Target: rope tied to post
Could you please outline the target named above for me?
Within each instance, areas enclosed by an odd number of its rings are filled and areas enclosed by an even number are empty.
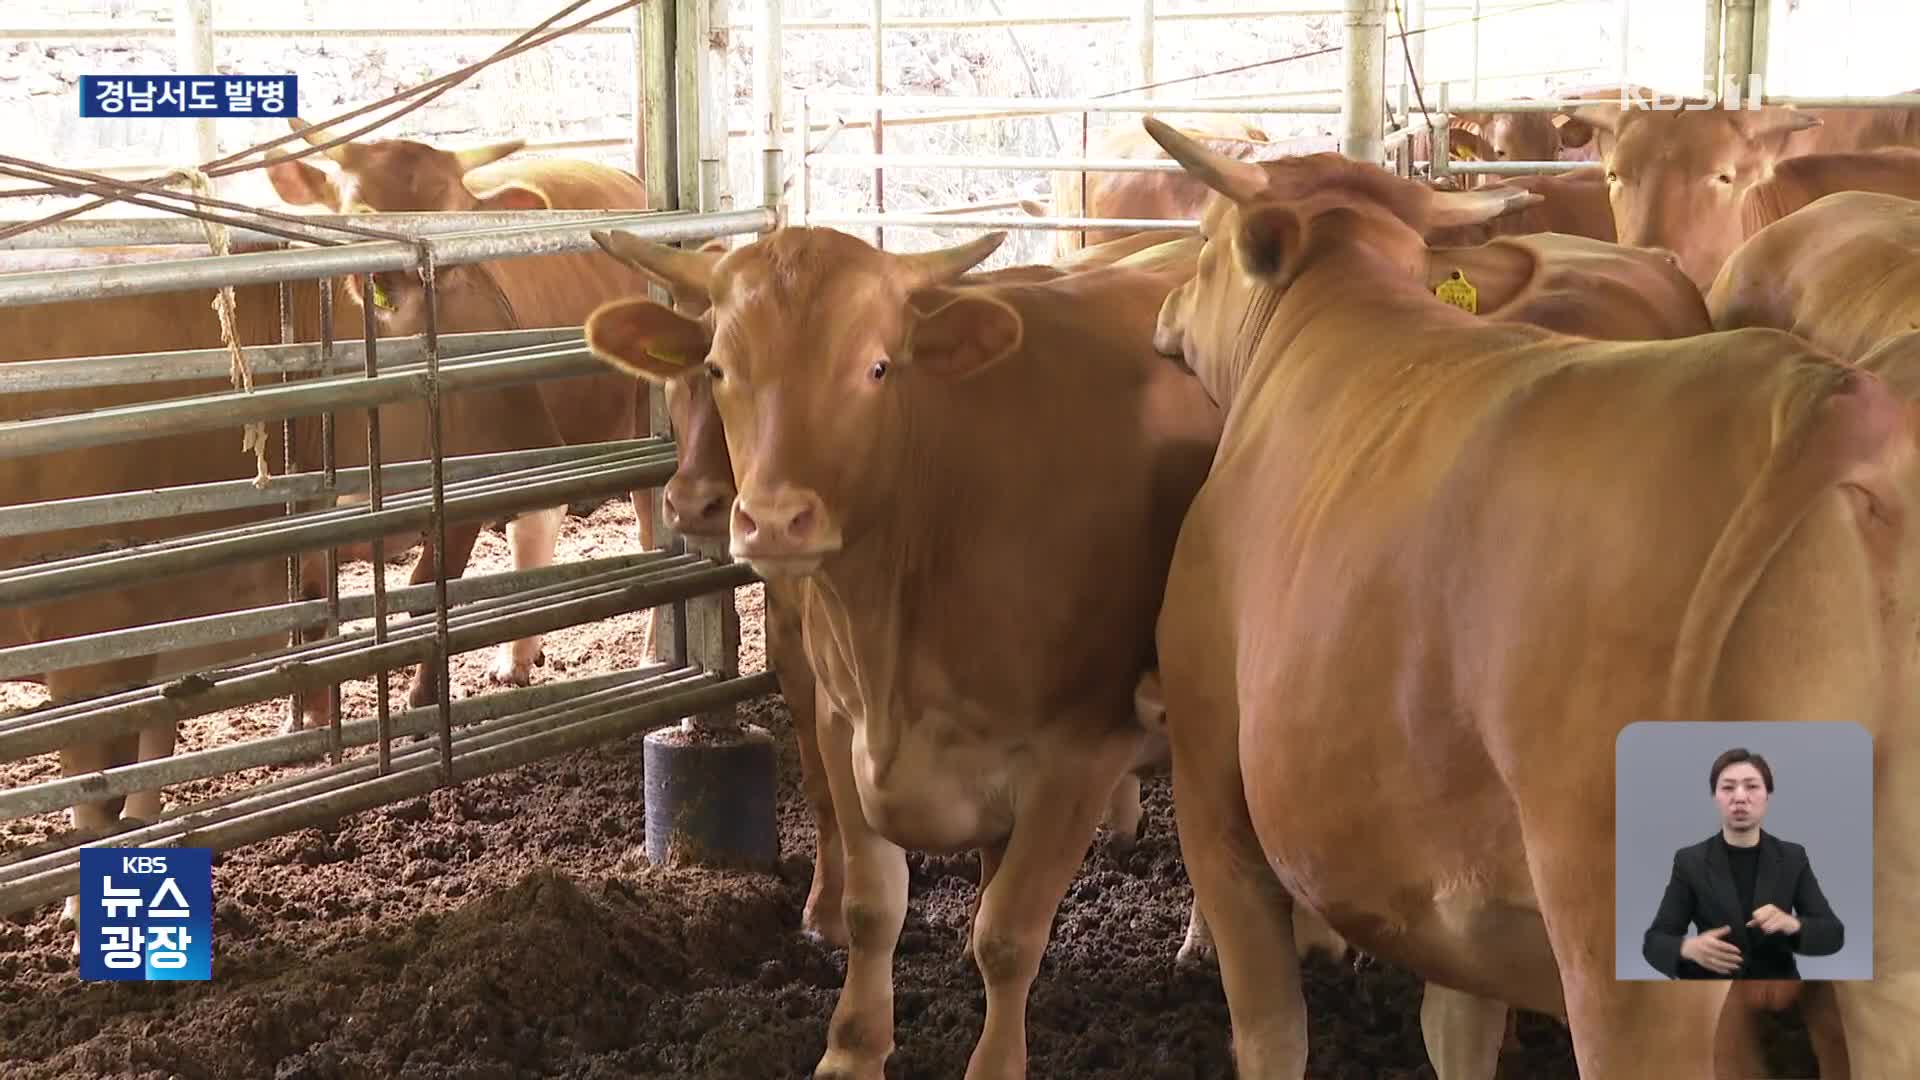
[[[222,342],[230,354],[230,382],[235,389],[250,393],[254,390],[253,373],[243,346],[239,343],[236,322],[237,301],[232,285],[217,287],[211,307],[219,319]],[[264,422],[256,421],[244,425],[242,453],[250,451],[255,455],[256,471],[253,483],[256,488],[264,489],[272,478],[267,458],[268,439]],[[167,186],[182,183],[198,196],[209,199],[215,196],[211,179],[201,168],[188,166],[174,169],[162,178],[162,184]],[[213,256],[222,257],[230,254],[231,244],[229,229],[225,224],[206,217],[200,217]]]

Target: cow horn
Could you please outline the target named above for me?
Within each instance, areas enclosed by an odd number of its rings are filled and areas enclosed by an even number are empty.
[[[1521,188],[1487,187],[1471,191],[1457,192],[1436,192],[1432,202],[1432,210],[1428,230],[1476,225],[1543,202],[1546,196]]]
[[[1240,161],[1215,153],[1157,118],[1147,115],[1142,122],[1149,135],[1177,162],[1189,173],[1213,189],[1237,201],[1251,199],[1265,191],[1267,184],[1265,172],[1257,165]]]
[[[522,137],[452,152],[458,168],[464,173],[501,159],[523,148],[526,142]]]
[[[997,250],[1007,237],[1005,231],[994,231],[961,245],[927,252],[894,255],[894,262],[904,275],[903,291],[910,293],[926,288],[945,284],[965,273]]]
[[[291,129],[300,133],[308,143],[317,146],[329,141],[331,137],[324,129],[316,127],[296,117],[289,117],[288,122]],[[322,152],[328,157],[342,165],[349,165],[356,145],[352,140],[329,147]]]
[[[617,230],[591,230],[590,235],[601,248],[614,258],[655,278],[676,292],[693,292],[707,296],[714,268],[725,252],[692,251],[643,239],[629,232]]]
[[[1788,107],[1781,111],[1757,120],[1747,127],[1748,139],[1756,141],[1770,137],[1790,134],[1820,126],[1824,122],[1816,115]]]

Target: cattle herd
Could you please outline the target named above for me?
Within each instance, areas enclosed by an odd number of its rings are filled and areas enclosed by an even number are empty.
[[[1139,825],[1139,773],[1170,767],[1179,845],[1195,894],[1180,962],[1218,968],[1241,1077],[1302,1077],[1307,1053],[1299,954],[1316,941],[1359,947],[1428,980],[1421,1020],[1441,1080],[1491,1080],[1514,1007],[1562,1019],[1584,1078],[1750,1076],[1752,1012],[1798,998],[1827,1076],[1920,1077],[1920,939],[1909,922],[1920,877],[1920,555],[1920,365],[1920,109],[1631,110],[1594,93],[1565,113],[1469,118],[1481,156],[1591,158],[1577,173],[1452,188],[1249,132],[1187,131],[1150,118],[1125,135],[1182,167],[1074,186],[1074,207],[1098,217],[1200,217],[1199,232],[1089,235],[1050,265],[977,271],[1005,234],[927,253],[888,253],[829,228],[780,228],[747,244],[685,249],[598,230],[599,253],[490,263],[440,275],[439,332],[580,325],[605,374],[448,397],[446,454],[522,449],[645,435],[644,387],[664,384],[679,460],[662,502],[675,532],[722,539],[766,581],[768,663],[792,712],[818,843],[802,930],[848,955],[816,1077],[878,1078],[894,1045],[893,959],[909,900],[906,850],[980,853],[980,887],[968,940],[987,998],[968,1080],[1026,1075],[1026,1007],[1057,909],[1103,824],[1124,845]],[[1612,796],[1615,735],[1646,719],[1854,720],[1875,736],[1874,980],[1781,988],[1614,980]],[[290,160],[271,166],[282,199],[341,211],[645,207],[633,176],[580,162],[502,162],[518,142],[457,153],[387,139],[334,147],[332,172]],[[0,310],[9,360],[218,346],[204,292]],[[7,503],[242,478],[252,471],[226,431],[0,462]],[[267,561],[6,612],[0,647],[277,601],[286,567]],[[266,518],[253,510],[0,541],[0,565]],[[44,676],[63,701],[218,662],[264,643],[243,643]],[[171,753],[171,727],[61,753],[68,776]],[[8,399],[0,421],[151,399],[150,386]],[[380,333],[416,333],[426,295],[415,278],[377,275]],[[509,529],[517,567],[551,560],[559,507],[522,516]],[[244,345],[278,340],[278,296],[270,286],[237,289]],[[80,829],[158,813],[158,791],[73,808]],[[391,459],[425,456],[419,406],[382,410]],[[502,646],[496,678],[525,684],[538,640]],[[294,289],[295,334],[315,340],[318,291]],[[459,574],[480,523],[449,527],[448,574]],[[317,429],[294,423],[293,459],[312,464]],[[336,306],[357,327],[361,290],[345,279]],[[341,465],[366,442],[343,431]]]

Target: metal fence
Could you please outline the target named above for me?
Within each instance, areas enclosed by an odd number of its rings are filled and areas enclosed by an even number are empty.
[[[647,110],[710,136],[675,144],[671,120],[649,124],[649,202],[666,210],[313,216],[307,225],[371,227],[404,237],[291,248],[267,220],[242,218],[230,239],[270,245],[266,251],[0,273],[0,308],[278,282],[281,344],[244,348],[258,386],[177,396],[172,384],[227,377],[232,351],[218,348],[0,363],[0,395],[122,388],[133,404],[0,423],[0,460],[281,421],[287,469],[263,483],[237,479],[0,507],[0,538],[149,523],[191,514],[255,508],[260,518],[229,528],[161,533],[153,540],[0,568],[0,611],[104,593],[251,561],[288,559],[288,598],[282,602],[0,648],[0,680],[132,659],[280,636],[300,644],[221,659],[215,666],[0,717],[0,761],[10,762],[271,700],[328,692],[333,724],[0,791],[0,819],[262,767],[322,761],[322,767],[96,832],[73,830],[0,859],[0,914],[28,909],[76,891],[81,845],[188,845],[226,849],[680,719],[728,722],[733,704],[775,689],[771,674],[740,677],[733,589],[757,580],[748,568],[672,535],[653,504],[662,549],[449,581],[445,567],[447,522],[501,516],[661,486],[675,470],[670,436],[459,457],[442,452],[442,398],[461,390],[515,386],[608,370],[587,352],[580,327],[438,335],[438,274],[453,266],[598,249],[588,231],[617,227],[660,242],[691,242],[773,228],[776,207],[726,210],[726,162],[713,146],[716,109],[700,107],[712,73],[705,3],[679,2],[685,20],[668,24],[658,2],[642,8],[650,54]],[[662,608],[664,663],[452,701],[450,656],[612,616]],[[376,272],[417,274],[430,312],[420,335],[378,337],[371,310],[338,342],[330,299],[336,278],[357,277],[364,297]],[[127,244],[207,244],[201,222],[166,217],[60,221],[3,241],[14,252]],[[419,461],[382,460],[379,406],[423,402],[430,453]],[[434,552],[429,582],[388,590],[382,560],[385,537],[423,530]],[[388,674],[419,663],[437,685],[436,705],[396,712],[389,701]],[[366,468],[336,467],[335,423],[345,410],[367,410]],[[339,547],[370,541],[375,569],[370,593],[340,595]],[[293,341],[292,282],[319,282],[319,341]],[[339,706],[341,682],[375,679],[375,715],[347,722]],[[293,466],[291,421],[322,418],[321,461]],[[293,559],[326,551],[327,597],[302,600]],[[666,431],[664,398],[649,394],[652,430]],[[772,145],[766,167],[777,177],[781,151]],[[339,496],[361,494],[363,505],[336,505]]]

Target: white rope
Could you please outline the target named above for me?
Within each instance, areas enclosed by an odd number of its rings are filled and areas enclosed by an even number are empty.
[[[220,286],[211,305],[219,320],[222,342],[230,354],[230,380],[235,389],[251,393],[254,388],[253,373],[236,331],[236,298],[232,286]],[[244,427],[242,452],[253,451],[256,461],[256,475],[253,482],[256,488],[265,488],[271,478],[267,457],[268,439],[264,422],[254,421]],[[183,182],[198,196],[210,199],[215,195],[210,177],[196,166],[173,169],[162,181],[165,185]],[[230,237],[227,225],[201,218],[212,254],[218,256],[230,255]]]

